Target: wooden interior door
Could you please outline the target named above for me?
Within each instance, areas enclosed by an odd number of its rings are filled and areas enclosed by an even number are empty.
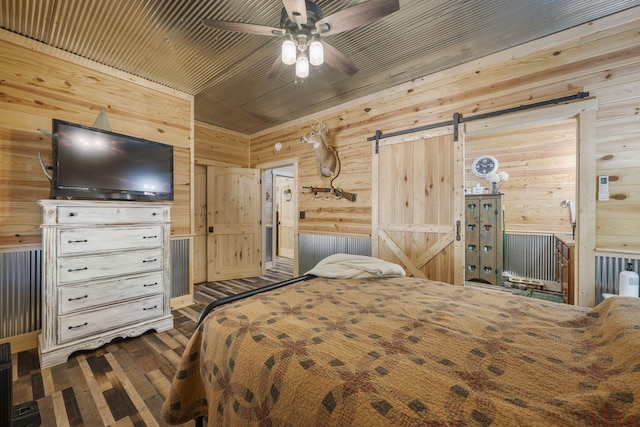
[[[464,284],[464,250],[463,203],[464,141],[454,141],[452,128],[447,127],[422,133],[380,140],[378,154],[374,154],[373,169],[374,188],[372,252],[374,256],[403,265],[408,275],[457,284]]]
[[[294,191],[293,190],[293,178],[277,176],[276,181],[278,200],[278,217],[277,230],[278,236],[277,240],[278,244],[278,255],[283,257],[290,258],[294,258],[294,228],[295,204],[293,200]]]
[[[261,256],[261,197],[260,171],[255,169],[207,166],[207,256],[208,262],[207,281],[225,280],[262,275]]]

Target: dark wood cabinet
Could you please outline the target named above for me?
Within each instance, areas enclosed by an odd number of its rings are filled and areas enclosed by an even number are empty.
[[[565,303],[573,305],[574,303],[574,264],[575,242],[569,238],[561,236],[556,236],[555,240],[556,250],[556,281],[560,283]]]
[[[485,195],[465,195],[465,227],[465,280],[496,285],[501,284],[503,264],[503,227],[502,194],[487,194]]]

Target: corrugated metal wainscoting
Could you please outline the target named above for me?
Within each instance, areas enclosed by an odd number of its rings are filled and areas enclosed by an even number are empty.
[[[33,332],[41,329],[42,297],[42,249],[34,249],[25,251],[0,253],[0,339]],[[171,298],[189,294],[189,238],[171,240]]]
[[[305,233],[299,233],[298,248],[299,271],[301,275],[313,268],[322,259],[330,255],[338,253],[346,253],[356,255],[362,255],[371,256],[371,239],[367,237],[348,237],[340,235],[325,235]]]
[[[188,295],[190,291],[189,286],[189,259],[190,255],[189,248],[190,247],[188,238],[183,238],[181,239],[172,239],[170,244],[171,248],[170,258],[171,266],[171,298],[175,298],[181,296]]]
[[[42,256],[42,249],[34,249],[25,251],[0,253],[0,339],[31,332],[41,329]]]
[[[555,281],[555,236],[551,234],[505,233],[504,251],[505,255],[504,260],[504,271],[509,272],[516,276],[547,281]]]
[[[626,263],[631,263],[634,271],[640,273],[640,259],[635,259],[623,257],[603,256],[598,255],[596,258],[596,276],[595,285],[596,291],[595,300],[596,304],[600,303],[603,299],[602,294],[605,293],[618,294],[619,290],[619,275],[626,267]]]

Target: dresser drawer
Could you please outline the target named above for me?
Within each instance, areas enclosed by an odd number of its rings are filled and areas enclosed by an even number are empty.
[[[105,281],[85,283],[78,285],[62,286],[58,288],[58,314],[62,315],[88,308],[115,303],[126,300],[162,293],[163,291],[163,274],[160,272],[145,275]]]
[[[112,330],[130,324],[163,316],[163,295],[157,295],[146,298],[114,305],[101,309],[58,317],[58,343],[62,343],[89,336],[105,331]]]
[[[155,271],[161,271],[163,268],[163,249],[161,248],[143,250],[127,251],[98,255],[93,255],[69,257],[62,257],[58,258],[59,285],[90,280],[94,281],[97,279],[150,272]]]
[[[105,207],[77,206],[59,206],[57,209],[57,224],[117,224],[140,223],[159,223],[163,222],[163,211],[162,207],[156,206],[150,206],[132,207],[128,206],[120,207]]]
[[[61,229],[59,239],[59,256],[75,254],[83,254],[91,252],[99,252],[116,250],[137,249],[160,247],[163,245],[163,229],[161,225],[156,226],[142,227],[121,227],[87,228]]]

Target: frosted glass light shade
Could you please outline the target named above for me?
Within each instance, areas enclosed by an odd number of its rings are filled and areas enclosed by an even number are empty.
[[[309,73],[309,61],[307,57],[303,55],[301,55],[297,58],[296,63],[296,76],[299,78],[304,78],[308,77]]]
[[[290,40],[285,40],[282,45],[282,62],[287,65],[293,65],[296,61],[296,56],[297,50],[294,42]]]
[[[312,65],[317,66],[322,64],[324,60],[323,46],[321,42],[316,40],[311,43],[309,47],[309,61]]]

